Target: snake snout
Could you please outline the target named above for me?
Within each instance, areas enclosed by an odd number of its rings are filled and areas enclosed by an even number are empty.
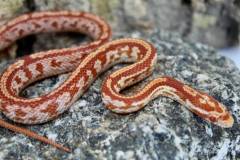
[[[216,120],[216,124],[220,126],[225,128],[229,128],[233,126],[234,122],[234,120],[232,116],[231,116],[229,112],[226,111],[226,113],[219,117],[217,121]]]

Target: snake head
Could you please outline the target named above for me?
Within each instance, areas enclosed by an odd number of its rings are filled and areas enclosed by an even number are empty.
[[[218,106],[222,108],[223,112],[220,113],[219,116],[212,120],[215,120],[213,123],[217,125],[225,128],[229,128],[233,126],[234,120],[231,114],[227,111],[225,106],[222,104],[218,102],[218,104],[217,102]],[[211,117],[210,115],[210,119],[211,121]]]
[[[203,92],[200,96],[199,101],[200,99],[200,104],[203,106],[200,108],[207,110],[208,112],[208,113],[206,117],[207,120],[219,126],[225,128],[229,128],[233,126],[234,120],[231,114],[227,111],[227,107],[219,102],[214,98],[204,93]]]
[[[204,119],[217,125],[224,128],[229,128],[233,126],[234,120],[231,114],[227,111],[227,107],[222,104],[219,102],[214,98],[204,93],[200,92],[198,92],[195,99],[192,99],[192,103],[191,106],[189,109]],[[196,105],[192,105],[192,104],[194,104]]]
[[[216,100],[216,99],[209,95],[200,91],[198,91],[184,84],[182,92],[185,93],[185,97],[182,99],[185,99],[185,103],[187,108],[202,118],[219,126],[225,128],[229,128],[233,126],[234,120],[231,114],[227,111],[227,107],[222,104]]]

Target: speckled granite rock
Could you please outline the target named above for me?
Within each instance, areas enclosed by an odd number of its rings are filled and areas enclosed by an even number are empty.
[[[193,114],[176,102],[167,98],[160,97],[150,103],[142,110],[136,113],[124,116],[113,113],[106,109],[101,100],[100,92],[101,84],[105,76],[115,70],[121,67],[121,65],[116,66],[99,77],[89,89],[69,110],[57,119],[42,125],[26,126],[30,129],[66,145],[74,149],[71,154],[64,153],[52,147],[33,140],[22,135],[13,133],[6,129],[0,128],[0,159],[100,159],[190,159],[209,159],[218,160],[222,159],[227,160],[240,158],[240,130],[239,126],[240,116],[240,72],[230,60],[216,54],[215,50],[199,43],[186,43],[177,36],[163,32],[157,31],[148,40],[152,42],[158,49],[158,61],[153,75],[142,83],[124,92],[130,94],[137,90],[149,80],[162,75],[168,75],[183,81],[191,86],[208,93],[226,105],[233,114],[235,121],[234,126],[229,129],[223,129],[208,123]],[[21,94],[26,97],[34,97],[50,91],[64,81],[68,75],[62,75],[48,79],[31,86]],[[54,36],[42,37],[34,43],[32,50],[40,50],[40,46],[45,49],[56,47],[66,44],[69,45],[82,37],[75,37],[65,35],[67,39],[63,37],[53,43]],[[114,38],[125,37],[143,37],[139,32],[133,32],[123,34],[115,35]],[[10,62],[2,59],[0,65],[1,70]],[[1,118],[6,118],[0,114]]]

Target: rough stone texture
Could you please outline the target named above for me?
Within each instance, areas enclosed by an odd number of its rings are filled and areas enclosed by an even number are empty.
[[[139,89],[149,80],[162,75],[166,75],[171,76],[183,81],[187,84],[210,94],[227,106],[233,114],[235,121],[234,126],[229,129],[223,129],[206,122],[190,112],[181,105],[174,101],[164,97],[160,97],[150,103],[142,110],[136,113],[124,116],[113,113],[106,109],[101,101],[100,90],[103,79],[114,70],[119,69],[122,65],[116,66],[112,69],[99,77],[84,95],[71,107],[69,111],[52,121],[42,125],[26,126],[30,129],[66,145],[74,149],[71,154],[64,153],[54,148],[31,139],[19,134],[14,133],[2,128],[0,130],[0,157],[3,159],[120,159],[210,159],[240,159],[240,131],[239,126],[240,114],[240,80],[240,72],[231,61],[217,54],[214,49],[198,43],[186,43],[177,36],[158,31],[148,38],[158,49],[158,62],[153,75],[142,83],[124,92],[130,94]],[[64,81],[68,75],[64,75],[48,79],[31,86],[21,94],[26,97],[34,97],[50,91]],[[42,43],[38,40],[34,45],[33,50],[38,50],[40,46],[44,48],[49,48],[71,42],[63,38],[55,43],[51,43],[55,37],[48,36],[47,39],[43,38],[46,43]],[[143,37],[139,32],[120,34],[113,38],[126,37]],[[2,60],[0,64],[1,69],[6,67],[6,60]],[[75,41],[76,37],[72,39]]]

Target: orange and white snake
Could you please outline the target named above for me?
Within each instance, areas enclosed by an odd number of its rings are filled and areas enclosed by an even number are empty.
[[[108,42],[111,36],[111,30],[107,23],[100,18],[89,13],[81,12],[60,11],[58,12],[43,12],[27,14],[21,16],[7,23],[0,28],[0,50],[7,48],[18,39],[31,34],[46,32],[61,32],[65,31],[72,32],[79,32],[89,35],[94,41],[88,44],[82,45],[78,47],[59,49],[36,53],[22,58],[18,60],[7,68],[2,74],[0,78],[0,109],[3,114],[10,119],[16,122],[24,124],[37,124],[46,122],[57,117],[68,109],[88,88],[97,77],[101,73],[116,64],[123,63],[134,63],[113,73],[104,80],[102,87],[102,98],[107,108],[114,112],[123,114],[135,112],[141,109],[151,100],[159,96],[165,96],[177,101],[202,118],[215,124],[222,127],[232,127],[234,120],[224,105],[221,104],[212,97],[206,94],[196,90],[170,77],[161,77],[152,81],[136,94],[131,96],[126,96],[119,93],[122,89],[142,80],[151,74],[157,59],[157,55],[156,50],[152,44],[143,40],[137,39],[120,39]],[[51,92],[40,97],[29,99],[18,96],[19,94],[26,86],[38,80],[51,76],[61,74],[68,72],[72,72],[68,79],[60,86]],[[10,129],[54,146],[65,151],[70,151],[69,149],[31,131],[10,124],[0,119],[0,126]]]

